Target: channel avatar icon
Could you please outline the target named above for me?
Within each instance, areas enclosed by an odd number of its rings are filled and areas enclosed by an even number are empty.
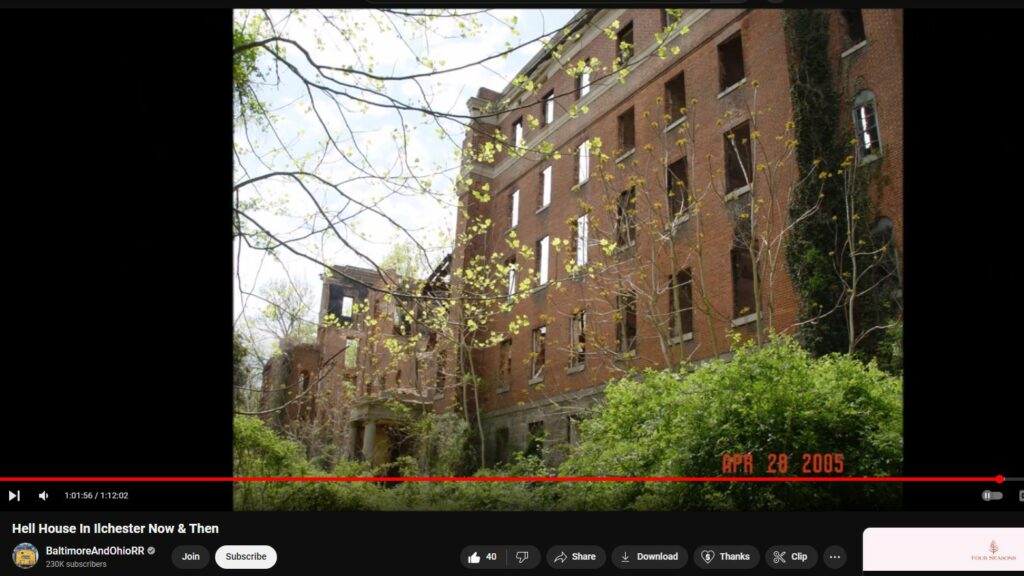
[[[23,543],[15,546],[12,556],[15,565],[23,569],[32,568],[38,562],[39,556],[38,549],[33,545],[29,543]]]

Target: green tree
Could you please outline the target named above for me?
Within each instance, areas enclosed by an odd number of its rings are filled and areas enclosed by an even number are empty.
[[[396,240],[390,252],[381,260],[380,267],[385,270],[395,272],[399,278],[415,280],[424,278],[430,271],[417,252],[416,247],[413,243],[408,241]]]
[[[301,343],[310,343],[316,341],[316,312],[312,303],[314,297],[309,285],[305,283],[279,279],[270,281],[263,285],[254,297],[263,304],[260,315],[254,319],[254,328],[271,341],[273,346],[282,342]]]
[[[252,410],[258,400],[258,389],[252,386],[253,372],[250,349],[245,345],[244,337],[236,331],[233,335],[233,385],[236,410]]]

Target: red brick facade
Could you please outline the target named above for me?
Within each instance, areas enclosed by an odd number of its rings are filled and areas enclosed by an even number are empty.
[[[573,258],[570,249],[551,247],[548,284],[520,300],[512,312],[494,317],[494,330],[504,330],[515,316],[528,316],[531,326],[511,336],[511,375],[500,345],[477,352],[473,363],[482,377],[481,404],[490,463],[530,444],[530,423],[543,422],[548,459],[554,462],[573,434],[573,416],[598,398],[604,383],[629,368],[654,368],[728,355],[732,330],[749,339],[756,333],[750,314],[736,314],[733,251],[736,224],[750,213],[749,202],[763,200],[756,212],[765,237],[781,239],[757,266],[768,291],[760,301],[765,329],[792,333],[797,322],[798,300],[786,270],[782,240],[791,189],[798,177],[795,154],[786,151],[793,136],[787,39],[781,10],[684,10],[681,22],[689,31],[666,42],[665,59],[657,57],[655,34],[662,32],[661,9],[585,10],[578,19],[582,43],[566,43],[562,63],[597,57],[604,68],[616,57],[616,43],[602,31],[618,20],[620,30],[631,22],[634,42],[628,75],[620,83],[614,71],[593,71],[589,95],[577,97],[577,80],[543,57],[522,72],[543,87],[527,97],[513,85],[500,94],[483,88],[468,105],[483,111],[466,143],[480,146],[496,128],[513,144],[515,123],[523,118],[525,148],[550,141],[563,157],[558,161],[530,152],[517,159],[499,152],[492,163],[467,163],[463,170],[475,189],[488,184],[492,199],[483,203],[464,190],[457,231],[463,231],[476,217],[490,218],[495,226],[454,254],[455,269],[474,254],[508,253],[512,193],[519,191],[518,222],[513,235],[531,248],[544,236],[569,243],[574,235],[570,222],[589,210],[589,262],[603,262],[601,273],[574,277],[565,267]],[[845,106],[843,120],[851,123],[853,98],[869,90],[874,94],[883,175],[872,189],[878,214],[893,221],[897,246],[902,247],[902,13],[897,10],[863,10],[865,42],[854,47],[839,10],[830,13],[833,65]],[[751,191],[738,190],[727,196],[726,133],[746,123],[759,133],[752,163],[769,163],[774,188]],[[693,300],[692,335],[672,343],[669,276],[682,268],[691,271]],[[636,317],[637,346],[634,356],[616,355],[616,287],[626,285],[639,294]],[[641,224],[633,246],[605,255],[599,240],[616,240],[616,202],[620,193],[636,185],[636,218]],[[673,226],[666,189],[666,166],[686,156],[691,210],[686,219]],[[721,45],[739,34],[745,83],[723,87]],[[666,83],[683,73],[687,114],[681,124],[665,118]],[[590,180],[577,187],[578,160],[573,156],[581,142],[599,137],[608,161],[591,158]],[[570,327],[573,314],[586,310],[586,352],[583,367],[572,365]],[[543,379],[534,378],[531,331],[546,325]],[[620,149],[620,115],[633,109],[636,141],[633,153]],[[529,117],[544,118],[544,97],[555,90],[555,122],[533,127]],[[552,169],[550,204],[541,208],[543,170]],[[519,279],[535,266],[518,255]],[[510,110],[493,116],[489,110]]]
[[[377,271],[343,266],[324,280],[321,318],[341,309],[346,296],[358,311],[337,325],[320,327],[317,346],[294,351],[267,370],[265,389],[283,388],[299,394],[302,366],[311,365],[316,402],[299,402],[285,410],[278,424],[315,419],[322,437],[346,455],[385,465],[409,446],[397,433],[399,416],[387,407],[395,399],[416,413],[465,410],[482,421],[487,466],[508,459],[512,452],[539,448],[549,463],[557,463],[574,439],[576,422],[601,396],[605,383],[631,369],[662,368],[729,355],[732,342],[775,332],[797,332],[799,301],[786,269],[785,242],[790,195],[799,178],[795,153],[788,42],[782,10],[685,10],[659,51],[656,36],[666,33],[661,9],[582,10],[567,27],[570,31],[557,60],[541,52],[521,72],[539,87],[530,94],[511,84],[501,93],[482,87],[467,105],[476,117],[466,142],[467,150],[501,143],[491,162],[465,160],[456,233],[460,235],[489,218],[490,228],[458,246],[435,275],[452,275],[453,294],[459,293],[460,272],[473,257],[516,258],[518,292],[510,311],[493,315],[480,333],[507,333],[514,319],[525,317],[530,323],[467,359],[414,324],[406,331],[395,328],[395,299],[372,287],[386,287]],[[871,95],[881,154],[871,193],[877,215],[892,221],[896,250],[902,248],[902,12],[898,10],[850,11],[863,19],[863,41],[839,11],[829,11],[830,54],[843,107],[841,122],[854,123],[854,104]],[[633,42],[626,76],[611,67],[619,42],[610,38],[631,25]],[[579,80],[562,68],[596,57],[587,95],[580,97]],[[525,284],[524,278],[538,278],[536,249],[545,237],[549,250],[546,285]],[[587,214],[587,265],[577,269],[576,220]],[[750,130],[751,156],[743,161],[746,174],[728,171],[743,146],[743,129]],[[754,218],[755,264],[743,260],[748,251],[737,243]],[[457,373],[471,363],[479,384],[474,394],[465,392]],[[588,180],[579,182],[582,159],[577,153],[582,142],[592,142]],[[509,158],[518,123],[522,128],[524,155]],[[692,280],[673,308],[673,277]],[[622,311],[622,293],[635,297],[635,321]],[[670,181],[685,179],[686,192],[669,194]],[[635,199],[622,217],[620,200],[631,189]],[[542,362],[534,347],[541,327],[545,330]],[[546,118],[546,97],[554,92],[554,119]],[[629,325],[635,326],[635,347],[623,346]],[[385,346],[407,347],[416,330],[415,348],[395,354]],[[512,199],[518,190],[518,222],[512,226]],[[682,197],[687,208],[677,215],[669,208]],[[513,238],[536,252],[510,249]],[[747,276],[757,271],[759,298]],[[547,142],[562,158],[542,153]],[[461,324],[456,305],[450,326]],[[552,174],[546,194],[543,173]],[[264,404],[288,399],[264,397]],[[366,313],[380,322],[364,323]],[[585,318],[580,340],[579,313]]]
[[[432,339],[425,337],[409,347],[414,330],[422,330],[414,324],[406,328],[394,318],[404,318],[405,311],[388,293],[394,291],[407,292],[408,288],[385,282],[378,271],[350,266],[335,266],[332,274],[323,277],[317,343],[282,347],[282,352],[265,365],[262,405],[269,423],[303,440],[311,453],[366,460],[375,466],[384,466],[412,450],[400,425],[410,417],[432,410],[437,390],[439,370]],[[394,401],[404,405],[409,410],[395,411]],[[388,342],[401,350],[393,353],[389,348]],[[268,410],[283,405],[283,410]]]

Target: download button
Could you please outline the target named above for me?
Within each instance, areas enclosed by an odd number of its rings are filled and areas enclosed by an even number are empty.
[[[641,546],[619,546],[613,551],[611,559],[617,568],[626,570],[633,569],[680,569],[685,565],[688,559],[687,552],[682,546],[674,545],[643,545]]]

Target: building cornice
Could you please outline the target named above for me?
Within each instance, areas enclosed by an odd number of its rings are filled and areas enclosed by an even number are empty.
[[[566,59],[570,60],[581,52],[602,33],[603,29],[625,12],[621,10],[604,10],[593,19],[595,27],[587,32],[576,46],[568,53]],[[496,165],[468,163],[468,170],[464,170],[464,175],[473,175],[492,180],[498,178],[516,163],[522,157],[507,157]],[[618,85],[618,75],[612,74],[592,83],[590,93],[576,102],[577,107],[592,104],[603,95]],[[550,136],[556,133],[568,122],[573,119],[566,112],[557,117],[554,121],[533,134],[526,146],[531,149]],[[709,13],[711,9],[698,9],[685,12],[679,24],[664,41],[662,45],[666,45],[680,36],[681,31],[692,26]],[[650,58],[658,48],[657,42],[652,42],[643,50],[637,53],[637,60],[648,66],[650,62],[662,62],[661,58]],[[586,131],[598,118],[581,123],[581,131]],[[501,115],[499,120],[487,123],[497,126],[511,111]],[[573,135],[556,145],[554,149],[560,149]],[[558,66],[552,62],[544,70],[545,76],[551,67]],[[679,53],[676,59],[684,58],[690,51]],[[577,116],[577,120],[584,116]],[[497,117],[491,116],[492,120]],[[531,164],[536,161],[530,160]]]

